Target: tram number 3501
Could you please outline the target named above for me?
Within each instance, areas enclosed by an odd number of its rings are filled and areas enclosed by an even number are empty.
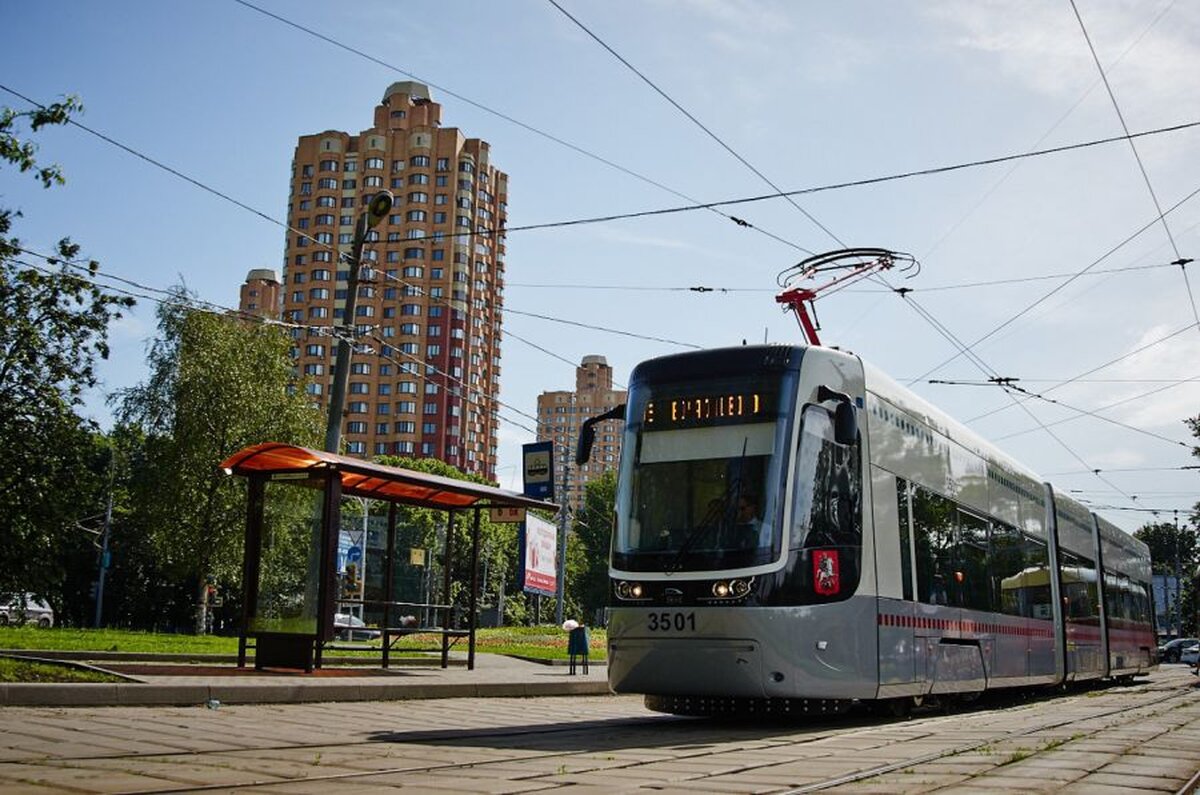
[[[696,631],[696,621],[694,612],[677,612],[663,611],[663,612],[650,612],[647,617],[647,630],[654,632],[681,631],[689,630]]]

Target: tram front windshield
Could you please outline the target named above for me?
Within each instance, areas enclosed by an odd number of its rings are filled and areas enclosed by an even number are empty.
[[[782,464],[776,451],[788,449],[782,439],[788,425],[784,384],[793,380],[779,372],[767,378],[761,375],[695,384],[640,385],[631,392],[626,431],[624,460],[612,557],[615,569],[627,571],[688,571],[733,569],[770,563],[779,556],[780,524],[776,518],[780,505]]]

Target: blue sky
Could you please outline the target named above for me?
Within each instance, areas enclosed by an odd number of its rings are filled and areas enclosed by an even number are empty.
[[[1069,2],[881,2],[815,3],[697,0],[588,3],[562,0],[565,7],[779,186],[797,189],[1119,135],[1122,129]],[[0,50],[0,83],[41,101],[79,93],[87,109],[80,121],[279,220],[285,217],[290,156],[297,136],[327,129],[362,130],[389,83],[410,78],[232,2],[3,2],[6,46]],[[678,205],[682,200],[446,94],[447,89],[702,201],[765,193],[763,183],[544,0],[424,4],[365,0],[349,4],[261,0],[260,5],[431,83],[445,123],[491,142],[494,162],[510,174],[510,226]],[[1080,272],[1158,216],[1130,147],[1121,142],[1080,152],[803,197],[799,204],[847,244],[911,251],[922,262],[912,296],[960,340],[974,341],[1063,282],[1057,279],[954,289],[947,286]],[[787,245],[705,211],[508,236],[506,307],[701,346],[801,339],[796,323],[772,301],[776,274],[806,255],[839,245],[787,203],[777,200],[738,207],[733,213],[795,245]],[[181,181],[75,128],[40,134],[40,158],[63,165],[69,184],[47,192],[8,170],[0,178],[0,201],[24,211],[16,232],[40,251],[68,233],[111,273],[161,287],[184,281],[208,301],[232,306],[248,269],[281,266],[283,229]],[[1196,322],[1179,268],[1163,267],[1176,257],[1161,225],[1154,225],[1094,267],[1138,269],[1080,278],[977,348],[988,367],[1035,392],[1129,353]],[[1187,508],[1200,497],[1195,471],[1169,470],[1196,463],[1185,447],[1087,416],[1052,427],[1059,441],[1011,407],[969,425],[1027,464],[1096,505]],[[1200,9],[1190,2],[1079,2],[1079,9],[1131,131],[1200,121]],[[1065,403],[1101,415],[1177,442],[1190,440],[1181,419],[1200,414],[1200,383],[1171,384],[1200,376],[1200,330],[1192,328],[1051,394]],[[587,354],[605,354],[622,382],[636,361],[683,348],[509,313],[502,365],[503,414],[529,427],[539,391],[572,387],[574,367],[515,339],[529,339],[574,363]],[[953,346],[898,297],[866,284],[818,303],[824,341],[851,349],[902,381],[920,376],[953,354]],[[1137,147],[1164,210],[1200,188],[1200,129],[1141,139]],[[154,328],[153,305],[144,302],[112,331],[113,353],[87,411],[108,423],[103,394],[145,377],[145,345]],[[914,389],[963,421],[1012,402],[995,388],[919,384]],[[1185,202],[1166,219],[1182,256],[1200,252],[1199,197]],[[501,433],[500,484],[517,487],[517,452],[533,433],[508,422]],[[928,377],[979,381],[981,371],[960,359]],[[1036,400],[1028,406],[1044,424],[1077,416],[1063,407]],[[1137,527],[1147,514],[1101,511],[1123,527]],[[702,294],[674,288],[700,285],[737,290]],[[1192,290],[1200,295],[1200,266],[1191,266]],[[1081,470],[1104,468],[1106,482]]]

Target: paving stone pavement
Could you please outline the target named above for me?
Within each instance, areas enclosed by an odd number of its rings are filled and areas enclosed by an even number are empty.
[[[588,695],[536,698],[452,698],[435,700],[168,707],[6,707],[0,710],[0,790],[4,792],[183,792],[204,789],[294,793],[369,792],[397,788],[450,792],[505,793],[570,788],[579,792],[625,792],[649,788],[669,792],[934,792],[1179,792],[1200,767],[1200,689],[1182,667],[1167,667],[1132,687],[1110,687],[948,713],[930,712],[902,721],[856,716],[803,722],[745,723],[677,718],[647,712],[637,697]]]

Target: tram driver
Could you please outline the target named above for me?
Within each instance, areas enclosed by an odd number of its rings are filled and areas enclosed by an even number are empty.
[[[740,548],[753,548],[758,545],[761,526],[758,501],[753,495],[743,495],[739,496],[735,521],[735,545]]]

